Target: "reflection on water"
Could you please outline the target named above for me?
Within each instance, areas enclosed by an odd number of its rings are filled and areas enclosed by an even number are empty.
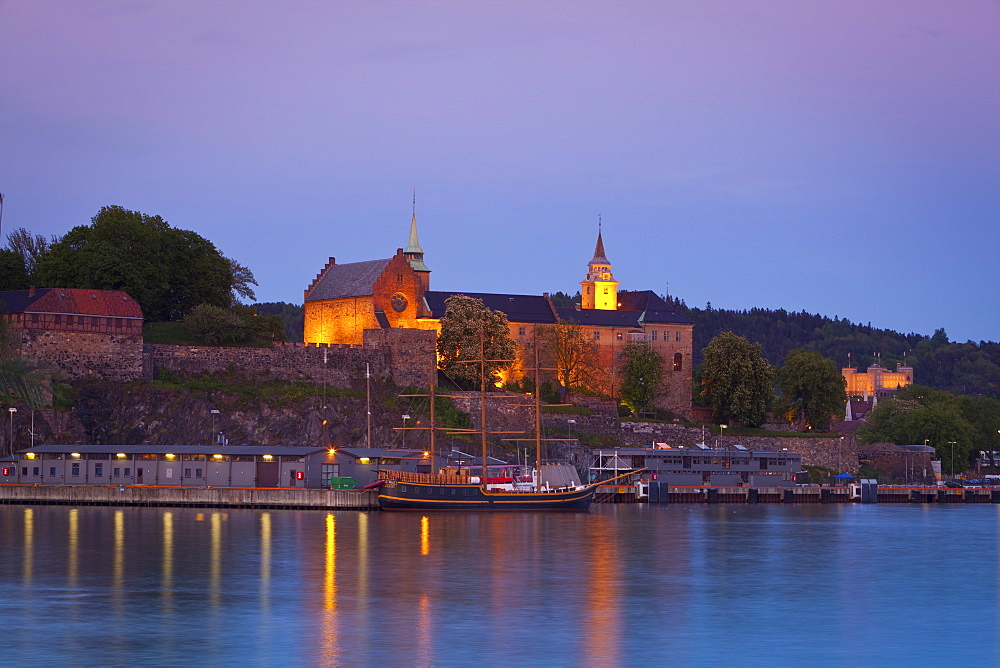
[[[251,511],[197,512],[187,509],[0,506],[0,553],[13,568],[0,569],[0,619],[4,620],[4,662],[38,663],[40,646],[48,663],[135,665],[220,664],[361,665],[464,665],[472,663],[543,665],[735,665],[759,663],[950,663],[996,659],[998,648],[998,506],[738,506],[598,507],[588,514],[512,513],[508,514]]]

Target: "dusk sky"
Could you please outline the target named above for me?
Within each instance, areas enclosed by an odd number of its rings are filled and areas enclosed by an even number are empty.
[[[258,301],[302,302],[303,291],[332,255],[341,263],[388,257],[407,242],[413,188],[421,241],[434,290],[533,294],[577,291],[593,252],[601,214],[606,251],[621,289],[667,290],[691,306],[786,308],[926,335],[943,326],[952,340],[999,340],[1000,331],[1000,1],[879,1],[415,2],[90,1],[0,0],[0,193],[4,193],[3,236],[18,226],[46,236],[63,234],[111,204],[162,216],[173,226],[196,231],[254,272]]]

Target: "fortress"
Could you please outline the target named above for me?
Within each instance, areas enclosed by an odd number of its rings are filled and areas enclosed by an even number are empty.
[[[341,264],[332,257],[304,292],[304,339],[307,344],[361,344],[367,331],[406,329],[439,332],[447,298],[460,294],[482,300],[487,307],[507,315],[511,337],[517,344],[522,358],[535,339],[536,327],[574,322],[599,346],[599,366],[606,371],[604,392],[616,397],[617,371],[623,362],[623,349],[629,342],[645,342],[665,360],[665,370],[658,407],[687,418],[691,413],[692,349],[692,323],[651,290],[620,291],[599,230],[593,257],[589,260],[581,288],[581,305],[557,308],[547,293],[533,295],[431,290],[430,270],[426,265],[419,241],[415,212],[411,219],[408,244],[389,258]]]

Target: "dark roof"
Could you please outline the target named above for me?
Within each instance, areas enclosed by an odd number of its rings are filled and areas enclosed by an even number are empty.
[[[212,444],[210,445],[41,445],[17,451],[21,453],[31,452],[44,453],[81,453],[114,454],[118,453],[133,454],[175,454],[184,455],[207,454],[244,455],[267,455],[304,456],[327,448],[316,446],[265,446],[233,445],[227,446]]]
[[[617,310],[581,309],[574,307],[560,307],[556,309],[560,320],[575,322],[583,326],[604,326],[640,329],[641,325],[639,318],[642,312]]]
[[[670,305],[654,292],[650,290],[643,291],[618,291],[618,301],[620,305],[620,310],[642,311],[641,321],[647,323],[680,324],[693,324],[692,320],[675,312]]]
[[[36,288],[34,289],[0,292],[0,313],[43,313],[143,319],[141,307],[125,291],[58,288]]]
[[[322,276],[309,291],[305,301],[318,301],[371,295],[376,281],[386,268],[391,260],[390,258],[329,266]]]
[[[548,301],[544,296],[482,293],[426,291],[424,299],[433,318],[441,318],[445,312],[445,301],[453,295],[463,295],[482,300],[487,308],[505,313],[509,322],[536,323],[554,324],[556,320]]]

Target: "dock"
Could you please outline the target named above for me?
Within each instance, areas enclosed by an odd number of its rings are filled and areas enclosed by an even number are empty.
[[[0,504],[34,505],[207,507],[273,509],[356,510],[378,509],[377,490],[335,490],[268,488],[193,487],[93,485],[0,485]]]
[[[931,486],[877,486],[877,497],[863,499],[859,489],[849,486],[742,487],[671,486],[650,482],[644,493],[635,485],[602,485],[595,494],[594,503],[738,503],[745,504],[768,503],[822,504],[829,503],[1000,503],[1000,488],[951,488]]]

